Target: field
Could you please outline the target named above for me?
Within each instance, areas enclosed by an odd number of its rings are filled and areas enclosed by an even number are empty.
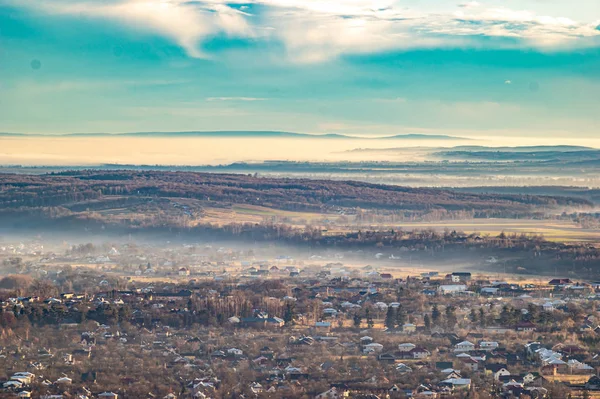
[[[394,226],[408,231],[412,230],[431,229],[438,231],[451,230],[463,231],[467,233],[476,232],[483,235],[488,234],[494,236],[502,232],[509,233],[529,233],[542,234],[547,240],[559,242],[600,242],[600,231],[589,229],[583,229],[573,222],[567,221],[545,220],[509,219],[468,219],[466,220],[453,220],[436,222],[402,223],[395,224]]]
[[[392,228],[396,229],[400,228],[407,231],[430,229],[440,232],[451,230],[495,236],[501,233],[532,234],[539,234],[549,241],[562,242],[588,242],[593,243],[600,242],[600,230],[584,229],[573,222],[560,220],[499,219],[477,219],[453,220],[430,222],[403,222],[379,225],[379,224],[356,223],[353,216],[345,216],[342,222],[342,215],[305,212],[293,212],[252,205],[236,204],[229,208],[205,208],[201,222],[208,222],[223,225],[229,223],[259,223],[263,222],[286,223],[300,228],[307,224],[320,225],[328,228],[328,234],[334,234],[355,231],[359,228]]]
[[[334,221],[339,219],[339,215],[329,214],[324,214],[313,212],[298,212],[282,210],[259,206],[240,204],[235,204],[229,208],[206,207],[203,211],[202,223],[212,223],[220,225],[224,225],[230,223],[259,223],[263,222],[284,223],[299,227],[303,227],[308,223],[320,223],[324,220]]]

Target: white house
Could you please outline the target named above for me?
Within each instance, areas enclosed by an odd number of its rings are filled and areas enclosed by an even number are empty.
[[[471,379],[461,378],[451,378],[453,379],[449,379],[442,381],[442,384],[448,385],[452,387],[452,388],[456,388],[469,389],[471,384]]]
[[[336,399],[348,397],[348,392],[339,390],[334,387],[324,392],[316,396],[315,395],[315,399]]]
[[[462,284],[453,284],[449,285],[440,285],[438,288],[438,292],[439,292],[444,295],[455,294],[461,292],[466,291],[467,287],[466,285]]]
[[[489,350],[493,350],[497,348],[498,348],[499,345],[498,342],[494,341],[481,341],[479,344],[480,349],[488,351]]]
[[[243,351],[239,349],[235,348],[231,348],[227,350],[227,353],[234,356],[241,356],[243,355]]]
[[[511,374],[507,369],[505,365],[501,364],[490,364],[486,366],[486,372],[492,374],[495,381],[499,381],[502,376],[510,376]]]
[[[365,345],[363,351],[364,353],[381,352],[383,349],[383,345],[378,343],[372,343]]]
[[[179,269],[179,276],[189,276],[190,274],[190,270],[184,267],[183,267]]]
[[[455,345],[454,352],[465,352],[474,351],[475,349],[475,344],[472,343],[468,341],[464,341]]]
[[[398,350],[401,352],[409,352],[415,348],[417,346],[411,343],[403,343],[398,345]]]
[[[554,311],[554,304],[551,302],[545,302],[542,306],[543,310],[546,311]]]

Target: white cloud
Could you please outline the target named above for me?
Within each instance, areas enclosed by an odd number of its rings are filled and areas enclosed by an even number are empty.
[[[584,23],[562,16],[546,15],[526,9],[515,10],[506,7],[506,3],[493,0],[484,5],[474,0],[459,4],[459,9],[435,11],[408,7],[400,0],[133,0],[108,0],[104,1],[68,0],[0,0],[0,4],[9,3],[15,6],[25,6],[39,12],[116,20],[130,28],[159,34],[169,38],[186,50],[191,57],[208,57],[201,49],[202,43],[217,34],[237,37],[281,41],[284,45],[289,59],[301,62],[319,62],[345,54],[368,53],[396,49],[479,45],[481,36],[513,39],[510,45],[548,49],[581,47],[598,45],[600,34],[597,23]],[[260,12],[254,13],[255,5],[259,5]]]
[[[479,7],[481,4],[477,1],[470,1],[468,2],[467,2],[459,4],[459,7],[464,8],[470,8]]]
[[[190,56],[198,58],[208,56],[200,50],[199,45],[202,40],[217,33],[224,33],[231,36],[253,37],[253,31],[245,18],[246,14],[218,2],[191,2],[180,0],[141,0],[101,1],[61,0],[46,0],[42,2],[35,0],[19,0],[15,4],[27,5],[51,14],[110,19],[122,22],[127,27],[142,31],[156,32],[171,39],[187,51]]]

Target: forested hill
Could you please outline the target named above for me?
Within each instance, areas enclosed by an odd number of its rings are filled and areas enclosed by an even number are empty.
[[[593,205],[585,199],[554,196],[523,195],[504,193],[471,193],[429,188],[413,188],[373,184],[363,182],[296,179],[260,178],[246,175],[150,171],[112,171],[90,170],[65,172],[43,175],[0,174],[0,211],[9,212],[16,209],[64,207],[70,208],[91,201],[95,203],[114,200],[184,198],[215,204],[240,204],[259,205],[276,209],[297,211],[328,212],[343,208],[356,208],[394,211],[425,212],[436,210],[473,212],[478,217],[504,217],[525,216],[554,209],[570,207],[587,208]]]

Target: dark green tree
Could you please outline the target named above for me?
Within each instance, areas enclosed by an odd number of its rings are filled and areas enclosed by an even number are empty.
[[[396,310],[395,308],[390,306],[391,307],[388,307],[385,320],[385,324],[388,329],[394,329],[394,328],[396,324]]]
[[[470,312],[469,318],[472,323],[477,323],[478,319],[478,317],[477,313],[473,307]]]
[[[354,327],[358,328],[360,327],[362,322],[362,318],[360,314],[359,313],[355,313],[353,317],[353,323]]]
[[[424,320],[425,329],[428,331],[431,329],[431,320],[429,315],[425,313]]]
[[[404,309],[402,305],[401,305],[397,308],[396,313],[396,324],[401,330],[407,319],[407,313],[405,309]]]
[[[441,313],[438,308],[437,304],[434,304],[432,310],[432,316],[431,314],[432,324],[435,326],[439,326],[441,322]]]
[[[446,307],[445,312],[446,325],[448,329],[453,329],[456,327],[457,321],[456,313],[456,309],[454,306],[450,305]]]

